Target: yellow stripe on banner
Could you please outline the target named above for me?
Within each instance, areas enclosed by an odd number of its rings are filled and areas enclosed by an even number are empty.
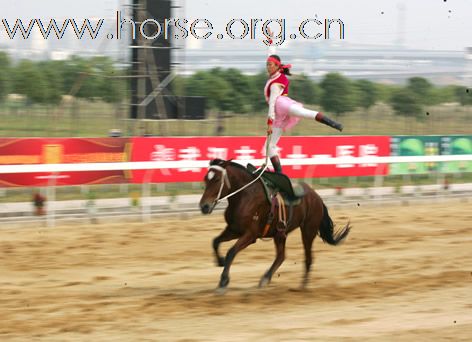
[[[127,162],[131,161],[132,145],[134,143],[130,142],[126,142],[128,143],[125,143],[123,157],[123,162]],[[133,179],[132,178],[132,170],[123,170],[124,175],[127,180]]]

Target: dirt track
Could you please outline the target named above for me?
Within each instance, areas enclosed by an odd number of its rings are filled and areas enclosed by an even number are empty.
[[[194,341],[301,341],[360,340],[365,341],[406,340],[472,340],[472,207],[470,203],[449,202],[430,206],[358,207],[347,209],[331,208],[331,215],[336,222],[343,225],[349,216],[354,227],[346,243],[337,247],[325,246],[318,237],[315,243],[315,261],[309,290],[297,291],[302,276],[303,256],[299,230],[289,235],[286,260],[268,288],[260,290],[255,287],[274,257],[273,243],[259,241],[237,256],[231,274],[231,281],[228,292],[223,297],[214,293],[221,269],[214,265],[210,242],[223,227],[222,215],[218,213],[208,217],[198,216],[191,219],[160,219],[149,224],[129,223],[106,225],[41,228],[0,229],[0,340],[55,340]]]

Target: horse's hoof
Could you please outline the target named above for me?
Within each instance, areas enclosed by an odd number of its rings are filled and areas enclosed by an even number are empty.
[[[215,294],[220,295],[224,295],[227,291],[227,287],[219,287],[215,289]]]
[[[259,288],[261,288],[267,286],[270,282],[270,278],[268,278],[264,276],[265,277],[262,277],[259,283]]]
[[[217,266],[222,267],[226,266],[225,265],[225,258],[223,257],[218,257]]]
[[[218,287],[221,288],[226,288],[229,283],[229,277],[222,277],[220,280]]]

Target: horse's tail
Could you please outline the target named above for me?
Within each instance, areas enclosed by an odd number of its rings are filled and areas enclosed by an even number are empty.
[[[334,230],[334,225],[332,220],[329,215],[328,210],[325,204],[323,202],[323,216],[319,230],[319,234],[322,240],[327,243],[331,245],[337,245],[342,242],[347,236],[351,228],[349,222],[340,230],[336,232]]]

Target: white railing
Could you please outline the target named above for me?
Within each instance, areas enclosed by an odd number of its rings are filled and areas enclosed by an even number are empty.
[[[178,161],[159,161],[137,162],[101,163],[56,164],[37,164],[15,165],[0,165],[0,173],[26,173],[49,172],[55,173],[60,172],[91,171],[132,170],[170,169],[181,168],[206,168],[209,164],[209,160],[182,160]],[[424,156],[395,156],[381,157],[377,156],[361,157],[323,157],[300,159],[283,159],[281,163],[285,166],[308,165],[331,165],[354,164],[363,164],[375,167],[376,164],[405,163],[428,162],[472,161],[472,153],[465,155],[446,155]],[[261,165],[265,159],[249,159],[247,160],[232,160],[243,165],[250,163],[257,165]]]
[[[101,163],[54,164],[1,165],[0,166],[0,174],[11,173],[26,173],[49,172],[57,176],[60,172],[95,171],[128,170],[151,170],[165,169],[188,168],[205,168],[209,166],[209,160],[182,160],[180,161],[159,161],[137,162]],[[381,170],[383,169],[385,164],[398,163],[437,162],[466,161],[472,161],[472,154],[465,155],[446,155],[424,156],[395,156],[381,157],[377,156],[359,157],[339,157],[335,158],[325,157],[321,157],[301,159],[282,159],[282,165],[287,166],[293,166],[302,165],[315,167],[321,165],[344,165],[351,164],[365,165],[371,167],[377,167],[375,185],[379,186],[382,182]],[[48,190],[48,203],[54,202],[55,196],[55,176],[50,179]],[[262,159],[249,159],[245,160],[233,160],[243,165],[250,163],[254,165],[261,165],[266,160]],[[48,226],[55,226],[55,215],[54,208],[48,209],[47,222]],[[151,212],[149,203],[142,206],[142,214],[143,220],[149,220]],[[148,196],[150,191],[148,182],[143,182],[143,196],[148,193]]]

